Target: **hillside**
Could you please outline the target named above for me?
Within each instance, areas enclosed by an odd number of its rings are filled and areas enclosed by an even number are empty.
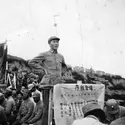
[[[114,75],[112,74],[106,73],[103,71],[95,71],[95,70],[91,68],[92,69],[86,69],[83,67],[77,67],[79,66],[74,67],[68,66],[68,68],[65,72],[65,68],[63,71],[63,77],[66,83],[76,83],[78,79],[79,81],[80,79],[83,83],[83,84],[87,83],[94,84],[101,84],[101,83],[105,85],[106,89],[105,94],[105,100],[106,100],[110,98],[114,98],[118,100],[123,105],[124,105],[125,91],[125,79],[118,75]],[[24,80],[26,83],[27,79],[30,81],[29,79],[33,77],[35,78],[39,81],[41,80],[44,74],[44,71],[38,71],[35,69],[34,69],[28,65],[28,60],[25,60],[21,58],[9,55],[8,56],[8,61],[9,65],[8,72],[15,72],[17,73],[17,77],[21,76],[20,78]],[[23,79],[25,78],[25,80]],[[24,76],[25,74],[25,77]]]

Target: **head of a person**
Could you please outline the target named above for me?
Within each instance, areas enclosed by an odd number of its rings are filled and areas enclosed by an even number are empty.
[[[48,44],[49,44],[51,49],[53,50],[57,50],[59,46],[59,44],[60,38],[56,37],[57,36],[53,36],[48,39]]]
[[[34,92],[33,95],[34,102],[37,103],[40,101],[40,93],[36,92]]]
[[[12,90],[12,95],[15,99],[17,95],[17,94],[16,90],[14,90],[16,89]]]
[[[18,100],[22,100],[23,94],[21,92],[17,92],[17,98]]]
[[[27,100],[30,96],[30,91],[27,89],[25,89],[23,93],[23,100]]]
[[[106,101],[106,105],[105,103],[107,113],[111,114],[114,115],[112,114],[117,114],[119,111],[119,105],[117,101],[118,100],[112,99],[110,99]]]
[[[24,87],[26,86],[22,86],[21,89],[22,94],[26,88]]]
[[[94,103],[89,103],[84,106],[83,106],[82,110],[85,118],[86,117],[89,115],[93,115],[99,119],[101,121],[99,122],[104,122],[105,120],[105,115],[104,111],[103,111],[98,103],[92,102]]]
[[[5,98],[7,98],[11,96],[12,96],[12,90],[9,88],[8,87],[5,91]]]
[[[29,83],[28,88],[30,92],[34,92],[36,89],[36,88],[35,84],[30,84]]]
[[[4,105],[3,104],[5,100],[5,98],[3,93],[0,93],[0,105]]]

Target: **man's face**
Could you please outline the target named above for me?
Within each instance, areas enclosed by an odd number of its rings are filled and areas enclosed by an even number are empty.
[[[37,89],[34,87],[29,91],[33,92]]]
[[[57,50],[59,46],[59,40],[52,40],[49,45],[51,46],[49,47],[53,50]]]
[[[25,88],[26,87],[22,86],[21,91],[24,92]]]
[[[29,94],[28,90],[24,90],[23,95],[23,99],[25,100],[29,98]]]
[[[35,103],[38,103],[40,101],[40,97],[33,97]]]

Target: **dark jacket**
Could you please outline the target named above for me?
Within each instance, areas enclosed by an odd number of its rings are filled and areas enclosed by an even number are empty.
[[[1,105],[0,107],[0,125],[8,125],[7,120],[4,109]]]

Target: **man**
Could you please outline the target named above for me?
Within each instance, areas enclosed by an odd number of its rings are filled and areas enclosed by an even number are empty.
[[[48,43],[50,47],[50,50],[46,52],[41,53],[36,57],[33,59],[29,61],[29,65],[33,67],[38,70],[43,71],[43,68],[46,74],[43,77],[40,83],[43,88],[42,84],[43,85],[53,85],[57,84],[62,83],[62,69],[63,67],[67,67],[65,63],[64,58],[61,54],[59,54],[57,50],[58,50],[60,38],[59,38],[55,36],[48,38]],[[45,121],[42,123],[46,125],[48,120],[48,115],[49,99],[49,91],[50,93],[49,89],[51,88],[47,89],[43,89],[43,97],[44,107],[43,120]]]
[[[23,99],[23,93],[22,93],[19,91],[17,91],[17,95],[16,104],[16,112],[17,114],[19,110],[22,102],[23,101],[22,97]]]
[[[105,121],[105,113],[104,112],[97,103],[88,103],[87,105],[83,106],[82,110],[84,115],[84,118],[80,119],[74,121],[72,125],[105,125],[101,122]]]
[[[42,102],[43,98],[42,100],[42,94],[38,89],[37,91],[36,86],[33,82],[32,84],[29,84],[28,87],[29,91],[33,94],[32,95],[36,92],[40,94],[40,98]]]
[[[32,114],[34,109],[34,105],[33,101],[30,100],[30,93],[28,89],[25,89],[23,95],[23,102],[21,104],[18,114],[17,119],[13,125],[21,125],[22,124],[30,118]]]
[[[54,37],[50,37],[48,40],[48,43],[50,47],[50,50],[46,52],[41,53],[36,57],[33,59],[29,61],[29,65],[33,66],[36,69],[40,70],[44,69],[46,73],[47,74],[43,77],[42,84],[58,84],[56,83],[61,82],[62,70],[63,67],[66,67],[65,60],[64,62],[64,57],[60,54],[59,54],[57,50],[58,50],[60,38],[53,36]]]
[[[15,122],[16,117],[14,111],[15,113],[16,108],[16,104],[14,98],[12,96],[12,90],[8,88],[7,88],[5,92],[5,94],[6,100],[7,98],[5,113],[6,111],[7,121],[11,124],[9,125],[13,124],[14,120]]]
[[[1,92],[0,95],[0,125],[9,125],[7,121],[6,115],[4,109],[4,107],[3,107],[5,99],[3,94]]]
[[[36,103],[35,109],[32,115],[26,122],[26,123],[36,125],[42,125],[42,121],[43,109],[43,103],[41,99],[40,98],[40,93],[36,92],[34,92],[33,95],[34,102]]]
[[[106,106],[104,108],[105,113],[106,117],[106,121],[107,123],[111,123],[113,121],[117,119],[125,116],[125,107],[119,105],[117,101],[114,99],[109,99],[108,101],[107,99]]]

